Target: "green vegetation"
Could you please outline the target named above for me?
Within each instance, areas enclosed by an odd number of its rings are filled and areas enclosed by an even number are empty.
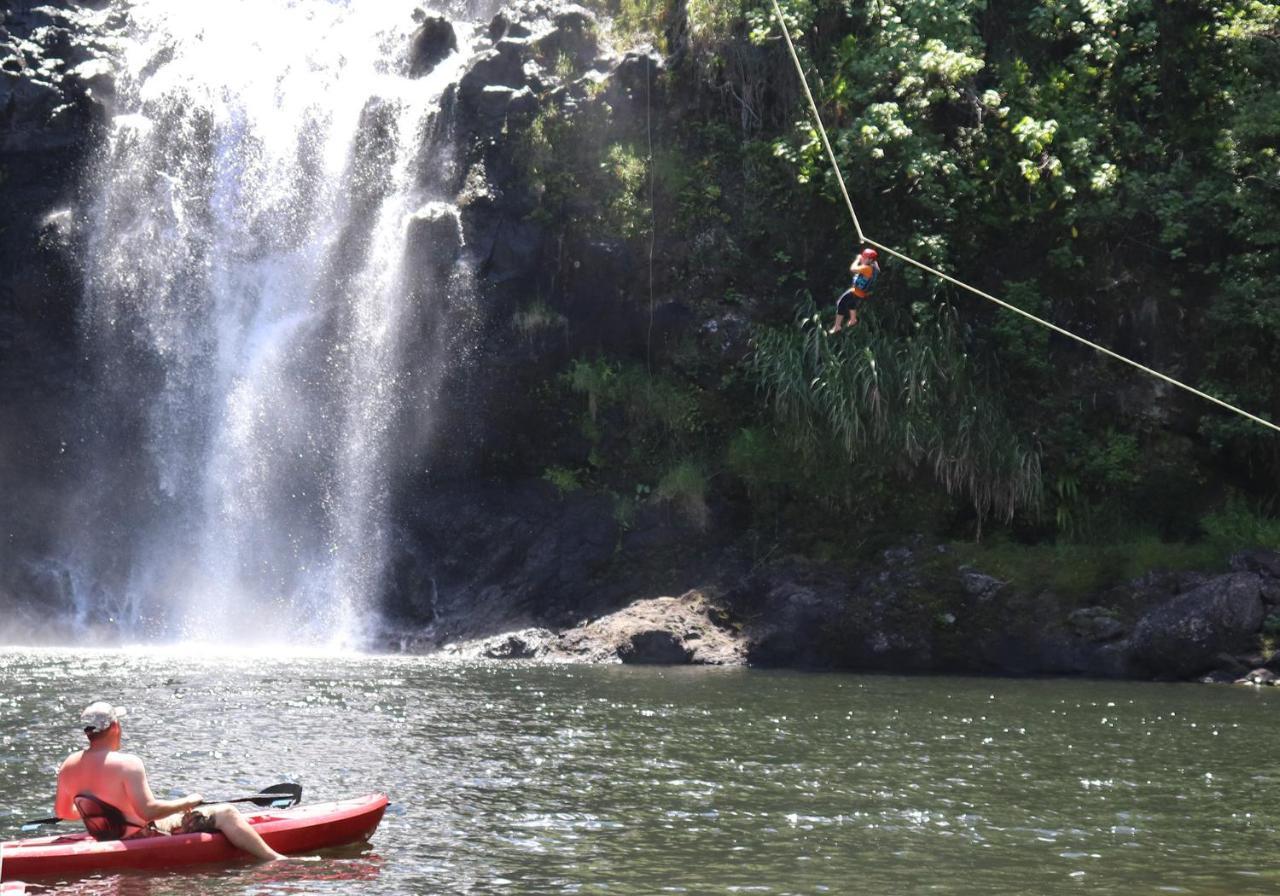
[[[618,43],[652,41],[676,56],[655,82],[651,133],[643,109],[612,108],[598,96],[572,113],[543,112],[526,134],[523,155],[539,219],[568,246],[603,239],[629,248],[638,270],[656,240],[658,300],[690,308],[698,324],[732,312],[747,321],[747,351],[724,353],[695,329],[656,348],[645,341],[646,288],[599,300],[634,324],[635,340],[609,347],[569,342],[573,358],[549,387],[559,445],[586,441],[574,484],[613,495],[623,521],[647,500],[667,501],[698,526],[721,501],[760,549],[850,560],[916,531],[960,546],[986,536],[973,562],[994,573],[1076,595],[1155,568],[1214,568],[1240,546],[1280,546],[1280,439],[1260,427],[1180,395],[1026,321],[888,259],[879,290],[854,333],[828,338],[823,332],[854,246],[839,192],[765,0],[599,0]],[[929,0],[780,0],[867,232],[1015,304],[1274,420],[1280,418],[1280,149],[1280,4],[1230,0],[1208,7],[1148,0]],[[533,306],[515,319],[524,333],[559,325],[550,306]]]
[[[707,482],[703,472],[695,462],[686,460],[679,463],[664,474],[658,484],[655,495],[659,500],[671,502],[690,523],[700,530],[705,529],[709,520],[709,509],[706,502]]]
[[[562,467],[549,467],[544,472],[542,478],[553,485],[562,495],[580,490],[582,486],[577,473],[570,469]]]
[[[1041,479],[1038,454],[1024,444],[1011,427],[999,403],[976,384],[949,314],[899,337],[868,321],[859,329],[857,342],[827,333],[817,313],[806,313],[796,327],[760,332],[750,370],[810,462],[834,464],[837,458],[818,454],[833,437],[843,459],[858,464],[871,455],[875,464],[895,457],[901,466],[925,466],[948,493],[961,495],[971,502],[980,522],[990,514],[1009,522],[1018,510],[1035,511],[1039,506]]]
[[[1206,516],[1202,523],[1208,542],[1224,554],[1243,546],[1255,546],[1273,550],[1280,550],[1280,520],[1251,505],[1237,494],[1231,494],[1220,510]]]
[[[1055,544],[1025,545],[1001,539],[980,545],[969,542],[952,542],[946,561],[952,569],[958,563],[964,563],[1031,593],[1043,590],[1069,600],[1081,600],[1155,570],[1216,572],[1226,569],[1226,558],[1216,547],[1205,544],[1166,543],[1153,536],[1106,544]]]
[[[540,333],[559,330],[563,331],[569,325],[566,317],[549,306],[545,302],[537,301],[518,311],[513,315],[512,322],[517,331],[524,337],[529,338]]]

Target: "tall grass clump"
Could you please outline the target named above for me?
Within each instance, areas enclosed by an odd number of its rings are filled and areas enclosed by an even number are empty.
[[[1237,493],[1231,493],[1220,510],[1206,515],[1201,521],[1207,540],[1224,556],[1246,548],[1261,548],[1280,551],[1280,519],[1267,513],[1265,506],[1253,505]]]
[[[872,455],[894,459],[903,473],[925,468],[949,494],[965,496],[977,513],[980,534],[982,521],[990,516],[1009,521],[1018,511],[1038,511],[1041,500],[1041,455],[1021,438],[994,396],[982,389],[956,333],[953,319],[944,314],[905,337],[893,337],[878,328],[873,319],[864,320],[852,334],[829,336],[812,305],[801,309],[794,326],[759,330],[748,369],[781,423],[812,461],[823,446],[834,445],[847,463]]]

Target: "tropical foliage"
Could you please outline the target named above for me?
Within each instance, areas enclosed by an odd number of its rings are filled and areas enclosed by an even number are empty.
[[[745,500],[750,522],[787,514],[791,532],[891,524],[928,532],[972,534],[987,519],[1021,540],[1113,544],[1132,537],[1222,544],[1268,541],[1280,492],[1280,437],[1255,424],[1196,401],[910,267],[887,260],[878,293],[854,333],[828,339],[811,296],[836,296],[854,244],[852,228],[767,0],[700,0],[639,3],[600,1],[616,16],[615,39],[654,43],[672,55],[656,94],[688,114],[660,110],[651,135],[616,117],[549,118],[535,127],[531,174],[545,188],[539,214],[588,239],[606,233],[643,253],[655,237],[661,262],[660,294],[715,316],[729,309],[752,320],[754,339],[746,361],[725,361],[692,340],[661,352],[593,351],[572,366],[560,386],[583,397],[580,426],[593,444],[586,480],[624,494],[635,481],[663,492]],[[1280,418],[1280,69],[1280,2],[1170,0],[779,0],[867,233],[1019,306],[1272,420]]]

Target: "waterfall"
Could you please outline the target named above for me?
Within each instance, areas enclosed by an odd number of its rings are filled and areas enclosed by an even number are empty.
[[[462,71],[476,37],[474,25],[455,23],[458,49],[422,78],[409,77],[414,4],[384,0],[130,0],[118,41],[115,109],[85,185],[86,293],[83,315],[84,349],[94,376],[83,449],[89,474],[66,531],[81,617],[108,623],[128,639],[228,642],[291,640],[321,646],[359,646],[366,639],[387,564],[389,490],[406,463],[422,464],[410,445],[430,422],[431,398],[460,348],[441,320],[447,304],[466,303],[468,277],[456,257],[461,238],[446,187],[451,175],[443,100]]]

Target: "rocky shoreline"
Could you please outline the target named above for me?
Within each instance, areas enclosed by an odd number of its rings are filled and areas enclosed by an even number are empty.
[[[380,640],[381,648],[471,658],[610,663],[735,665],[884,672],[1270,683],[1280,668],[1280,655],[1263,650],[1280,615],[1280,553],[1257,550],[1235,554],[1226,572],[1151,573],[1098,593],[1069,596],[1030,584],[1006,582],[958,559],[946,545],[919,538],[882,552],[875,562],[859,569],[795,556],[760,563],[746,546],[697,529],[656,503],[626,528],[613,519],[607,501],[582,493],[563,495],[546,483],[439,486],[419,511],[416,530],[401,539],[399,602],[388,606],[389,625]],[[432,593],[431,602],[410,603],[405,595]]]

